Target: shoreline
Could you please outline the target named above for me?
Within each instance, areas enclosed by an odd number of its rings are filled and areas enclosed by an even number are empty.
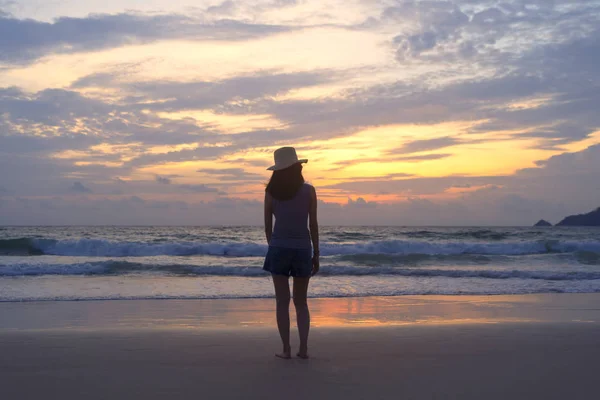
[[[593,291],[585,292],[557,292],[550,291],[546,292],[516,293],[467,293],[445,294],[399,294],[349,295],[315,296],[308,295],[309,300],[361,299],[422,297],[424,298],[439,297],[457,298],[466,297],[498,297],[529,296],[592,295],[600,295],[600,292]],[[212,301],[265,300],[274,299],[274,295],[270,294],[265,296],[213,297],[167,297],[103,298],[77,298],[71,299],[67,298],[51,299],[30,299],[10,300],[0,299],[0,304],[9,303],[47,303],[54,302],[58,303],[67,302],[93,302],[134,301]],[[262,279],[262,277],[241,277],[245,279]]]

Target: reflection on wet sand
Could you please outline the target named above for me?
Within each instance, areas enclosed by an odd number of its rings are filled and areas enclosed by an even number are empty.
[[[489,324],[508,323],[534,323],[555,322],[600,323],[600,310],[589,305],[598,304],[599,294],[542,294],[538,295],[500,296],[423,296],[311,299],[310,303],[313,328],[376,327],[415,325]],[[0,322],[0,331],[23,330],[81,329],[86,330],[126,329],[173,329],[177,330],[204,329],[246,329],[275,327],[274,299],[244,299],[220,300],[156,300],[0,303],[0,314],[4,316]]]

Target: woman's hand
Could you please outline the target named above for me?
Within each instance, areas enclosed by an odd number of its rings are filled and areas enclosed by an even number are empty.
[[[319,255],[317,254],[318,255],[314,255],[312,259],[312,267],[311,276],[312,276],[316,275],[319,271],[320,266]]]

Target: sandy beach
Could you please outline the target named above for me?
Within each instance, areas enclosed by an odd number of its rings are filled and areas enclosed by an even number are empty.
[[[0,381],[3,399],[105,399],[109,398],[238,399],[312,398],[381,399],[591,399],[597,396],[596,377],[600,362],[600,294],[558,294],[552,295],[496,296],[417,296],[378,298],[312,299],[311,360],[279,360],[271,355],[280,348],[272,312],[273,300],[100,301],[0,303]]]

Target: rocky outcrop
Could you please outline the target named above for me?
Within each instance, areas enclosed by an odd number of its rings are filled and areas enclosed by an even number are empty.
[[[549,227],[553,225],[547,221],[543,220],[538,221],[534,226],[535,227]]]
[[[600,226],[600,207],[594,211],[590,212],[586,214],[581,214],[569,216],[565,218],[556,225],[559,226]]]

